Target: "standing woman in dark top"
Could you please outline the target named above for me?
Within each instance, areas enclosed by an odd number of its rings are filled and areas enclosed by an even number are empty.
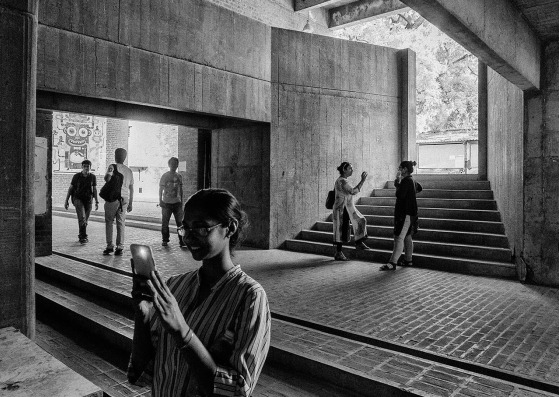
[[[422,192],[422,187],[419,183],[414,181],[412,175],[416,161],[404,161],[399,165],[397,177],[394,182],[396,189],[396,201],[394,215],[394,247],[392,255],[388,263],[380,267],[380,270],[395,270],[400,256],[405,250],[405,257],[402,262],[403,265],[411,266],[412,262],[413,246],[412,231],[417,229],[418,210],[416,198],[416,193]]]

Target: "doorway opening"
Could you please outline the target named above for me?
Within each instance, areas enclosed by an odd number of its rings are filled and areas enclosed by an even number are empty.
[[[404,9],[399,13],[337,30],[336,35],[341,38],[400,49],[409,48],[416,53],[417,124],[416,149],[417,173],[440,174],[478,174],[478,59],[460,45],[414,11],[409,9]]]

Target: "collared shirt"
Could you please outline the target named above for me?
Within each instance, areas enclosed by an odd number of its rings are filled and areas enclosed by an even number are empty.
[[[215,284],[207,298],[203,302],[198,302],[200,287],[199,270],[172,277],[166,282],[175,297],[188,325],[209,351],[217,365],[217,370],[214,377],[214,395],[233,396],[250,396],[255,386],[269,349],[271,321],[267,297],[263,288],[258,283],[243,272],[238,265],[231,269]],[[152,316],[151,324],[152,340],[155,351],[152,390],[153,397],[174,396],[200,396],[183,352],[177,348],[175,341],[164,329],[157,316]],[[232,341],[228,348],[227,341]]]

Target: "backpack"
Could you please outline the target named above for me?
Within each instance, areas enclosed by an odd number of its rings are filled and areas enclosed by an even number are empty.
[[[123,174],[118,171],[116,164],[112,164],[113,170],[113,174],[111,178],[101,189],[99,193],[99,196],[108,202],[113,202],[117,200],[122,201],[121,192],[122,187],[123,183]]]
[[[90,174],[86,177],[79,173],[77,180],[76,186],[72,195],[72,203],[74,203],[74,199],[78,199],[84,203],[90,202],[93,195],[92,182],[93,184],[93,175]]]

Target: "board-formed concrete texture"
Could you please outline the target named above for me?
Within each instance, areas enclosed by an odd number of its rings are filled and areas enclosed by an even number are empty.
[[[86,2],[61,2],[45,0],[40,8],[38,54],[37,89],[82,96],[145,104],[176,110],[198,112],[269,122],[270,112],[269,73],[270,27],[264,24],[215,5],[194,0],[175,2],[168,0],[146,3],[140,8],[132,1],[110,1],[106,4]]]
[[[401,155],[401,84],[399,51],[391,48],[272,28],[272,100],[270,192],[271,221],[270,226],[271,247],[276,246],[329,214],[324,205],[327,192],[332,189],[339,172],[335,168],[343,161],[352,162],[354,169],[353,181],[356,185],[362,171],[367,171],[369,176],[362,190],[362,195],[368,195],[374,187],[379,187],[395,174]]]

